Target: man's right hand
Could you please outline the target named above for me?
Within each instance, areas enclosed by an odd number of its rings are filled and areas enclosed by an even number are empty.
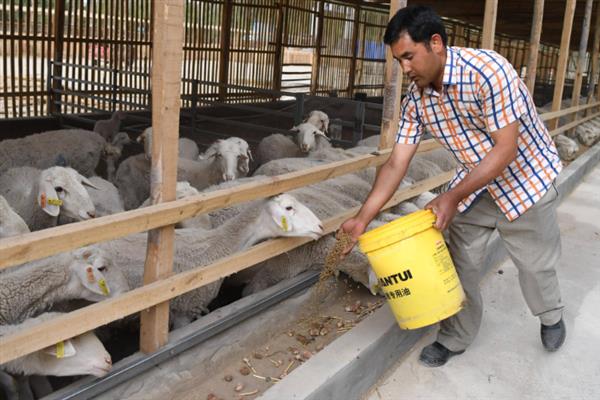
[[[350,235],[352,239],[352,243],[347,247],[343,251],[343,256],[349,253],[357,242],[359,236],[363,234],[366,230],[367,224],[358,218],[354,217],[347,220],[341,225],[336,236],[338,238],[341,231]]]

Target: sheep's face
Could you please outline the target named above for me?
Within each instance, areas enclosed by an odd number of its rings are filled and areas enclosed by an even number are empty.
[[[37,197],[38,205],[48,214],[55,217],[61,213],[65,216],[77,220],[86,220],[95,217],[95,208],[89,194],[84,187],[84,185],[97,189],[90,181],[72,168],[58,167],[51,167],[41,172],[38,188],[39,189]]]
[[[318,129],[326,133],[328,133],[329,122],[329,118],[327,114],[319,110],[314,110],[309,113],[307,118],[303,121],[314,125]]]
[[[323,227],[319,218],[308,208],[291,195],[287,194],[281,194],[269,199],[267,205],[267,211],[275,224],[277,233],[272,236],[305,237],[310,237],[316,240],[323,235]]]
[[[62,376],[85,375],[93,375],[99,377],[106,375],[112,369],[112,362],[111,357],[97,337],[91,331],[41,350],[30,356],[35,356],[39,358],[30,364],[39,365],[40,371],[35,372],[44,375]]]
[[[309,123],[303,123],[295,127],[291,130],[297,133],[297,142],[299,147],[302,152],[307,153],[312,150],[316,148],[317,135],[327,139],[326,135],[320,130],[313,125]]]
[[[94,302],[101,301],[109,297],[115,297],[129,290],[129,286],[123,272],[116,266],[113,263],[109,256],[102,250],[96,247],[91,246],[78,249],[74,254],[74,259],[70,266],[71,274],[70,286],[73,293],[79,288],[79,298]]]
[[[251,154],[247,143],[241,139],[233,137],[225,140],[219,140],[210,146],[201,158],[214,158],[214,166],[222,181],[228,181],[233,180],[241,176],[245,176],[249,170],[249,163]]]

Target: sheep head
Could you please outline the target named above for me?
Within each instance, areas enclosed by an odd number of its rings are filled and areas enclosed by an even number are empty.
[[[323,235],[323,227],[319,218],[307,207],[291,195],[285,193],[269,198],[267,202],[266,209],[274,225],[273,226],[274,232],[273,237],[279,236],[292,237],[310,237],[316,240]]]
[[[84,187],[84,185],[100,190],[91,183],[88,179],[81,175],[75,170],[71,168],[59,167],[52,167],[41,171],[38,186],[37,203],[47,214],[56,217],[61,213],[65,216],[78,220],[86,220],[95,216],[95,208],[89,194]]]
[[[317,128],[311,123],[302,123],[292,128],[291,131],[297,133],[297,142],[299,147],[302,152],[307,153],[312,150],[316,148],[316,140],[317,135],[329,140],[325,133]]]
[[[93,246],[89,246],[76,250],[73,254],[74,257],[69,267],[71,274],[70,286],[73,292],[79,289],[79,297],[86,300],[94,302],[101,301],[108,297],[114,297],[129,290],[129,286],[126,278],[120,268],[114,265],[110,257],[102,250]]]
[[[213,143],[199,159],[208,159],[213,158],[214,166],[219,177],[224,181],[230,181],[247,174],[249,170],[249,160],[251,160],[251,153],[248,144],[242,139],[236,137],[232,137],[224,140],[220,139]]]

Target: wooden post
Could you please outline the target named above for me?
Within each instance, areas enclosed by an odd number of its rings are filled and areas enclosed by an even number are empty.
[[[532,23],[529,46],[529,50],[527,66],[526,85],[528,88],[533,98],[537,69],[538,55],[543,22],[544,0],[535,0]]]
[[[355,5],[354,16],[354,23],[352,35],[352,56],[350,66],[348,82],[348,96],[353,99],[354,96],[354,91],[358,50],[358,37],[360,21],[360,13],[361,9],[360,5]]]
[[[384,88],[382,118],[382,122],[379,146],[379,149],[384,149],[392,147],[395,142],[395,137],[398,131],[400,103],[402,87],[402,80],[403,74],[399,62],[395,60],[388,45],[386,49],[386,57],[384,77]],[[390,19],[394,16],[399,9],[406,7],[408,0],[391,0],[389,13]]]
[[[561,107],[562,98],[569,54],[571,34],[576,4],[576,0],[567,0],[565,8],[565,13],[563,23],[561,42],[558,61],[556,78],[552,106],[552,111],[558,111]],[[551,130],[556,129],[558,125],[558,119],[550,120],[547,127]]]
[[[600,82],[599,70],[600,58],[600,4],[597,5],[594,37],[593,41],[592,58],[592,69],[588,81],[587,100],[587,104],[591,104],[593,100],[593,92],[596,84]],[[591,115],[592,111],[593,110],[589,109],[585,111],[587,116]],[[598,86],[600,91],[600,83]]]
[[[175,200],[178,147],[182,53],[184,26],[183,18],[184,4],[177,0],[159,0],[154,3],[153,15],[154,23],[152,65],[152,124],[153,130],[151,176],[151,200],[152,204]],[[149,231],[144,277],[145,285],[169,276],[172,272],[174,240],[174,225],[170,225]],[[167,342],[168,334],[169,303],[168,301],[141,312],[140,349],[146,353],[155,351]]]
[[[282,70],[283,48],[283,43],[282,39],[283,35],[284,15],[284,8],[287,3],[286,0],[279,1],[278,10],[276,32],[276,46],[274,56],[273,83],[273,90],[280,91],[281,89]]]
[[[311,85],[311,95],[315,96],[319,86],[320,70],[322,42],[324,22],[324,0],[319,2],[318,21],[316,36],[316,42],[315,55],[313,59],[312,71],[311,78],[312,76]]]
[[[227,97],[228,90],[224,85],[228,84],[230,50],[231,28],[232,0],[224,0],[223,9],[221,19],[221,35],[220,48],[219,79],[220,86],[219,87],[219,101],[223,102]]]
[[[496,27],[497,10],[498,0],[486,0],[485,5],[485,10],[483,27],[482,36],[482,43],[481,47],[487,49],[493,49],[494,47],[495,25]]]
[[[54,49],[53,58],[54,62],[52,70],[52,76],[60,78],[62,77],[62,65],[56,65],[63,62],[64,33],[65,17],[65,0],[56,0],[55,7],[54,42]],[[62,89],[62,80],[58,79],[52,79],[51,86],[53,92],[49,93],[48,112],[51,114],[61,113],[61,105],[56,103],[60,101],[61,95],[55,91]]]
[[[586,0],[585,12],[583,22],[582,28],[576,68],[576,77],[573,88],[571,99],[572,99],[571,106],[579,106],[579,97],[580,97],[584,71],[588,45],[588,41],[591,22],[592,6],[593,0]],[[577,119],[578,113],[574,113],[569,119],[572,121]],[[573,136],[575,132],[575,128],[567,132],[567,136]]]

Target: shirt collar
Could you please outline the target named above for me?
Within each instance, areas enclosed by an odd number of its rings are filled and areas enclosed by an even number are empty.
[[[446,63],[444,68],[443,85],[452,85],[457,83],[458,79],[457,56],[455,52],[451,47],[447,47]]]

